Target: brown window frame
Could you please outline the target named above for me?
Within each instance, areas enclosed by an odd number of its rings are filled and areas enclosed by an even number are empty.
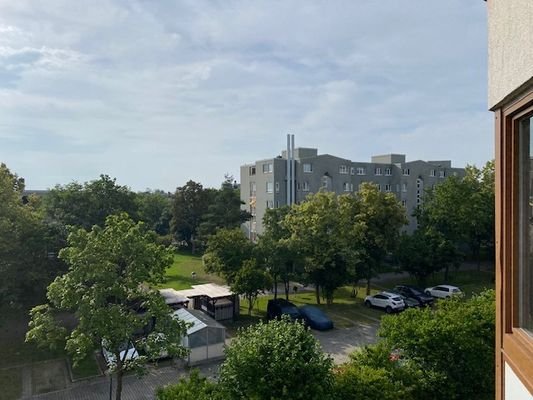
[[[533,338],[525,331],[519,327],[518,286],[518,268],[519,256],[518,252],[519,238],[519,178],[518,174],[519,166],[519,122],[525,118],[533,115],[533,88],[517,100],[495,110],[496,152],[496,297],[497,304],[496,323],[496,389],[497,399],[504,399],[504,363],[508,363],[527,389],[533,393]]]

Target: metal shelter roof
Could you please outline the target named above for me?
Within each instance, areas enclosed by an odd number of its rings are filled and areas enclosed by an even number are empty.
[[[202,312],[198,310],[191,310],[183,308],[175,311],[173,314],[175,316],[179,319],[192,324],[187,330],[187,335],[197,332],[207,327],[221,329],[225,329],[225,327],[213,319]]]
[[[221,298],[231,296],[234,294],[227,286],[222,286],[210,283],[206,284],[196,285],[192,285],[192,289],[188,289],[177,291],[175,293],[182,296],[190,298],[200,296],[207,296],[213,299]]]

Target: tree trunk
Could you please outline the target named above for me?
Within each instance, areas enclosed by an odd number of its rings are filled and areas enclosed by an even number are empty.
[[[320,299],[320,292],[319,285],[315,283],[315,289],[316,301],[319,306],[321,304]]]
[[[123,374],[122,363],[118,356],[117,358],[119,360],[117,364],[116,383],[116,385],[115,400],[121,400],[122,388],[122,382]]]
[[[248,310],[248,315],[251,316],[252,308],[253,310],[253,305],[252,298],[250,297],[248,297],[248,301],[249,305]]]
[[[356,298],[357,296],[358,289],[357,288],[358,281],[354,281],[352,285],[352,290],[351,297]]]
[[[284,280],[284,285],[285,295],[287,302],[289,299],[289,292],[290,290],[289,285],[289,281],[286,277]]]
[[[273,276],[274,292],[274,299],[277,299],[278,289],[278,279],[277,274]]]
[[[367,277],[366,294],[367,296],[371,294],[370,290],[371,274],[371,268],[370,263],[368,263],[367,270]]]

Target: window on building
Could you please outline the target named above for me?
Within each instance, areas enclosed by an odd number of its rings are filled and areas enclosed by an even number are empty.
[[[519,146],[520,150],[519,159],[519,197],[518,201],[519,213],[519,233],[518,290],[518,326],[527,330],[533,338],[533,271],[532,267],[533,261],[533,150],[533,136],[532,132],[533,124],[533,117],[520,120],[519,133]]]
[[[348,174],[348,167],[345,165],[340,165],[339,168],[339,173],[342,174]]]
[[[357,170],[357,175],[365,175],[366,173],[365,168],[363,167],[358,167]]]
[[[255,166],[251,166],[249,169],[249,175],[252,176],[256,174],[256,168]]]
[[[346,182],[343,183],[343,188],[344,192],[350,192],[350,183]]]
[[[430,171],[430,175],[431,177],[435,177],[436,175],[436,173],[435,169],[431,169]]]
[[[279,208],[280,206],[280,202],[278,199],[276,202],[276,208]]]
[[[407,192],[407,183],[402,183],[402,192]]]
[[[387,176],[391,176],[392,174],[392,169],[390,168],[385,168],[385,175]]]
[[[381,167],[376,167],[375,170],[375,175],[382,175],[382,171]]]
[[[355,175],[355,168],[353,167],[350,168],[350,173],[351,175]]]
[[[272,173],[273,171],[273,164],[271,163],[266,163],[262,165],[263,173]]]
[[[439,172],[439,176],[440,178],[444,178],[446,175],[444,170],[440,170]]]
[[[402,172],[403,172],[403,175],[408,176],[410,175],[410,169],[408,168],[404,168]]]
[[[275,182],[275,190],[277,194],[280,190],[280,186],[279,182]]]
[[[273,200],[267,200],[266,203],[266,208],[268,209],[273,208],[274,202]]]
[[[250,182],[250,196],[256,196],[256,183],[254,182]]]
[[[402,200],[401,203],[403,207],[407,207],[407,201],[406,200]]]
[[[378,191],[381,191],[381,184],[376,184]]]
[[[391,192],[392,188],[391,190],[391,184],[385,184],[385,191],[387,192]]]
[[[453,173],[454,178],[455,177],[459,176],[458,175],[458,174],[455,170]]]
[[[313,167],[311,163],[304,163],[303,166],[303,172],[306,173],[312,173],[313,171]]]
[[[266,192],[269,193],[273,193],[273,182],[266,182]]]
[[[398,192],[399,194],[400,190],[400,184],[396,184],[396,192]]]
[[[307,192],[308,192],[310,188],[309,183],[310,182],[304,181],[302,184],[302,191]]]

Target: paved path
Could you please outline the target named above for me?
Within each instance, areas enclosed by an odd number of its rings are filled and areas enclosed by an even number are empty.
[[[323,332],[313,331],[313,335],[318,339],[325,353],[329,354],[337,364],[348,361],[349,355],[357,348],[375,342],[378,323],[369,323],[357,322],[356,326],[348,328],[341,328]],[[148,374],[140,378],[131,375],[124,378],[122,399],[127,400],[142,400],[155,399],[155,393],[157,388],[168,384],[175,383],[181,378],[189,374],[187,369],[173,367],[150,368]],[[86,381],[81,381],[73,384],[67,389],[31,397],[31,399],[50,400],[109,400],[109,378],[101,377]],[[217,378],[220,362],[215,362],[198,366],[202,375],[215,379]]]
[[[168,367],[151,368],[147,374],[141,378],[131,375],[124,377],[122,397],[123,400],[147,400],[155,399],[155,393],[157,388],[172,383],[177,383],[180,378],[188,374],[188,371],[182,368]],[[109,378],[105,377],[103,378],[95,378],[88,381],[81,381],[64,390],[34,396],[30,399],[51,400],[109,400]],[[214,378],[217,376],[219,363],[200,365],[199,368],[202,375]],[[113,387],[115,388],[116,381],[113,381]]]

